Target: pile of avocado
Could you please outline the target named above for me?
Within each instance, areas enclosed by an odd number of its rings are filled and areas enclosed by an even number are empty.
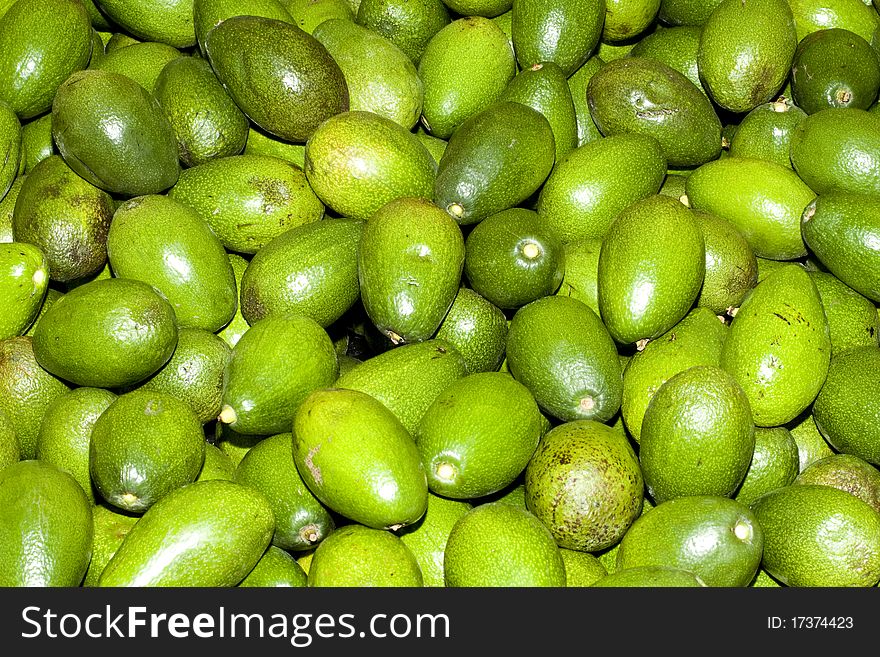
[[[880,0],[552,0],[0,0],[0,586],[343,586],[873,587],[880,578]]]

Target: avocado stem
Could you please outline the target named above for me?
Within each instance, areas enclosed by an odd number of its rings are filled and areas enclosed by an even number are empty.
[[[226,424],[230,424],[234,423],[237,419],[237,415],[233,408],[228,405],[224,405],[218,418],[222,423]]]

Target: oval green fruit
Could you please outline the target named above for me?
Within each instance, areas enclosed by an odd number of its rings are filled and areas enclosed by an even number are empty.
[[[757,283],[757,262],[753,250],[745,238],[733,224],[717,216],[700,211],[695,211],[694,215],[703,235],[706,255],[706,263],[704,283],[697,299],[697,306],[708,308],[719,316],[733,308],[738,308],[745,296]]]
[[[194,0],[192,8],[192,15],[197,42],[201,52],[205,54],[205,40],[209,31],[225,20],[240,15],[248,15],[278,20],[293,23],[293,18],[287,8],[291,1],[273,0]]]
[[[786,100],[780,99],[774,102],[760,105],[749,112],[738,126],[736,133],[730,143],[729,152],[731,157],[767,160],[791,169],[790,148],[793,130],[807,117],[805,111]]]
[[[424,515],[427,504],[427,478],[416,447],[408,431],[382,403],[366,394],[355,390],[325,389],[312,392],[297,410],[293,422],[293,455],[296,467],[309,489],[328,508],[367,527],[394,529],[413,523]]]
[[[744,587],[752,581],[760,566],[763,547],[763,532],[754,514],[742,503],[723,497],[701,495],[680,498],[661,503],[648,514],[636,520],[621,542],[616,561],[617,570],[650,566],[672,567],[692,572],[710,587]]]
[[[93,524],[89,501],[80,486],[71,475],[51,465],[35,460],[25,460],[0,469],[0,559],[5,566],[0,571],[0,584],[4,587],[79,587],[86,573],[92,553]]]
[[[52,131],[55,142],[66,163],[79,175],[95,186],[110,192],[129,196],[156,194],[167,189],[176,183],[180,173],[176,141],[173,129],[155,97],[130,78],[114,72],[89,70],[74,73],[59,87],[52,104]],[[135,142],[140,148],[130,148]]]
[[[356,219],[367,220],[386,203],[397,198],[408,197],[431,198],[437,167],[436,163],[417,137],[395,122],[370,112],[354,111],[337,115],[324,122],[314,133],[306,144],[304,169],[310,185],[316,194],[330,207],[342,216]]]
[[[238,587],[256,587],[260,588],[279,587],[305,587],[309,584],[307,574],[292,556],[283,550],[271,544],[249,574],[239,583]]]
[[[504,312],[469,288],[461,287],[458,292],[446,316],[438,329],[435,337],[451,344],[461,355],[468,373],[497,371],[503,362],[508,330],[508,325]]]
[[[50,308],[39,322],[34,334],[34,353],[40,365],[56,375],[78,385],[110,388],[134,384],[153,374],[169,360],[177,343],[177,327],[173,308],[149,285],[140,281],[115,278],[87,283],[70,291]]]
[[[235,586],[252,570],[270,544],[274,525],[271,507],[260,493],[243,485],[223,480],[211,480],[186,485],[169,494],[151,507],[131,529],[122,544],[104,569],[98,582],[100,587],[224,587]]]
[[[560,66],[566,76],[570,76],[587,60],[598,44],[606,14],[606,0],[595,1],[583,0],[517,0],[512,9],[512,41],[520,67],[524,69],[541,62],[553,62]]]
[[[419,565],[409,548],[395,535],[387,531],[356,525],[348,525],[334,532],[317,547],[309,569],[308,577],[309,587],[422,587],[423,579]]]
[[[110,19],[133,35],[143,40],[160,42],[179,48],[185,48],[195,45],[196,41],[193,22],[193,0],[99,0],[100,7]]]
[[[653,195],[635,203],[619,214],[603,239],[599,258],[598,279],[598,299],[601,317],[612,337],[622,344],[656,338],[671,328],[687,314],[699,294],[705,275],[705,248],[702,233],[692,212],[677,200],[661,195]]]
[[[377,328],[394,343],[419,342],[429,339],[435,334],[458,292],[465,260],[465,242],[458,225],[448,214],[425,198],[398,198],[382,206],[364,226],[357,251],[358,275],[362,303],[368,315]]]
[[[280,20],[245,15],[228,18],[209,31],[205,39],[205,52],[218,78],[234,101],[252,121],[268,132],[290,141],[306,141],[323,121],[349,109],[349,91],[342,71],[325,47],[313,37],[294,25]]]
[[[486,372],[466,376],[449,385],[434,401],[425,413],[414,436],[428,479],[429,489],[436,494],[455,499],[468,499],[482,497],[499,491],[514,481],[524,470],[536,448],[542,432],[541,416],[537,405],[528,389],[505,372]]]
[[[766,494],[752,504],[752,510],[764,532],[764,551],[761,566],[771,575],[787,586],[806,587],[874,586],[880,579],[880,515],[866,503],[847,492],[826,485],[792,485]]]
[[[0,243],[0,291],[2,295],[0,303],[0,340],[23,334],[36,318],[47,292],[50,273],[46,255],[39,247],[24,242]]]
[[[402,50],[417,66],[432,37],[450,22],[450,15],[448,9],[441,0],[348,0],[356,14],[356,22],[386,37]]]
[[[799,472],[799,457],[797,445],[790,431],[784,427],[762,428],[755,428],[755,447],[751,463],[744,479],[734,498],[743,504],[749,505],[762,495],[793,483]]]
[[[625,436],[611,428],[593,420],[579,420],[556,426],[543,436],[525,471],[526,506],[549,528],[558,545],[565,548],[593,552],[612,546],[621,540],[642,509],[644,482],[637,458]]]
[[[582,419],[609,420],[619,410],[622,391],[621,369],[614,342],[597,314],[581,302],[564,296],[547,296],[519,309],[511,321],[507,344],[507,363],[511,374],[529,389],[542,409],[564,422]]]
[[[732,496],[745,477],[755,449],[754,425],[748,398],[734,379],[717,366],[696,366],[679,373],[667,380],[652,397],[645,412],[641,429],[639,459],[649,495],[658,503],[677,498],[696,495]]]
[[[95,422],[89,447],[89,471],[96,488],[103,498],[114,506],[130,512],[142,513],[167,494],[196,479],[204,462],[205,442],[201,424],[189,406],[170,394],[147,390],[138,390],[123,395],[113,401]]]

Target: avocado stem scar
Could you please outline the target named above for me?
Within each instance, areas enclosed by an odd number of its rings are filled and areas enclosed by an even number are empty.
[[[455,218],[460,219],[464,213],[464,209],[462,205],[458,203],[452,203],[447,206],[447,212]]]
[[[237,415],[233,408],[228,405],[224,405],[218,418],[222,423],[226,424],[230,424],[234,423],[237,419]]]
[[[540,254],[540,249],[539,245],[533,242],[529,242],[524,245],[522,249],[523,255],[527,258],[531,260],[537,258]]]
[[[454,480],[456,473],[455,467],[451,464],[446,462],[441,462],[435,469],[435,474],[440,479],[448,482]]]

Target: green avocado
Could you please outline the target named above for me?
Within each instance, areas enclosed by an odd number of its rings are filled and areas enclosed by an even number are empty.
[[[94,533],[92,548],[92,556],[82,586],[87,587],[95,587],[104,568],[118,549],[124,539],[135,523],[139,520],[139,516],[123,513],[102,504],[97,504],[92,506]]]
[[[207,34],[216,26],[227,19],[235,16],[244,15],[261,17],[293,23],[294,20],[286,6],[286,2],[279,0],[193,0],[192,5],[192,14],[194,26],[194,30],[201,53],[205,54],[205,42]]]
[[[243,485],[223,480],[208,480],[183,486],[164,497],[151,507],[131,529],[101,574],[98,587],[227,587],[237,585],[253,568],[269,546],[274,528],[274,518],[269,503],[259,492]]]
[[[196,44],[196,39],[193,20],[193,0],[98,0],[101,10],[115,23],[139,39],[164,43],[179,48],[186,48]]]
[[[46,255],[51,279],[62,283],[97,274],[107,261],[107,238],[115,207],[111,196],[77,175],[59,155],[52,155],[37,164],[28,174],[18,196],[13,222],[15,240],[37,245]]]
[[[406,54],[417,66],[431,38],[444,27],[450,23],[450,14],[445,4],[440,0],[348,0],[356,14],[356,22],[386,37]]]
[[[116,50],[90,65],[89,69],[115,72],[126,76],[132,79],[142,86],[148,92],[153,93],[157,81],[162,71],[166,65],[181,57],[181,53],[178,49],[166,44],[155,42],[144,42]]]
[[[93,521],[89,502],[81,487],[71,475],[52,465],[35,460],[26,460],[7,466],[0,471],[0,587],[79,587],[85,575],[92,553]]]
[[[786,99],[781,99],[774,102],[757,106],[742,119],[730,144],[729,151],[731,157],[767,160],[788,168],[793,168],[790,157],[790,148],[793,130],[806,118],[806,112]]]
[[[455,131],[440,161],[434,189],[434,202],[445,210],[460,224],[476,224],[490,215],[519,205],[539,189],[551,172],[555,159],[555,143],[551,125],[540,112],[516,102],[500,101],[469,118]]]
[[[0,243],[0,291],[2,295],[0,302],[0,340],[23,334],[37,317],[47,293],[50,273],[46,255],[39,247],[24,242]]]
[[[363,392],[338,388],[329,388],[312,392],[297,410],[293,422],[293,460],[307,487],[329,509],[361,524],[377,529],[396,529],[418,521],[426,511],[428,490],[425,470],[411,435],[390,410],[377,400]]]
[[[324,46],[312,36],[290,23],[273,19],[246,15],[228,18],[207,33],[204,49],[217,77],[234,101],[251,120],[269,133],[290,141],[306,141],[324,120],[349,109],[349,93],[343,72]]]
[[[130,196],[161,193],[176,183],[180,173],[176,139],[171,125],[155,97],[133,80],[121,74],[108,71],[87,70],[74,73],[59,87],[52,104],[52,131],[55,142],[66,163],[79,175],[97,187],[113,193]]]
[[[640,39],[630,51],[629,56],[655,59],[664,63],[686,76],[699,89],[703,88],[699,75],[698,58],[699,45],[702,32],[702,26],[687,25],[658,30]]]
[[[500,368],[504,355],[508,330],[508,324],[504,313],[496,306],[469,288],[461,286],[446,316],[441,323],[435,337],[451,344],[461,355],[468,373],[496,371]]]
[[[703,235],[706,254],[706,268],[703,286],[697,299],[697,306],[709,308],[718,315],[722,315],[734,308],[738,308],[745,296],[757,283],[757,260],[751,247],[740,231],[730,222],[714,215],[696,210],[694,215]]]
[[[33,337],[34,353],[40,365],[55,375],[82,386],[113,388],[138,383],[154,373],[168,361],[176,347],[178,335],[174,308],[150,285],[136,280],[114,278],[90,282],[71,290],[48,310],[38,324]]]
[[[829,273],[816,271],[809,273],[818,290],[828,322],[833,356],[853,347],[872,346],[880,346],[880,315],[873,303]]]

